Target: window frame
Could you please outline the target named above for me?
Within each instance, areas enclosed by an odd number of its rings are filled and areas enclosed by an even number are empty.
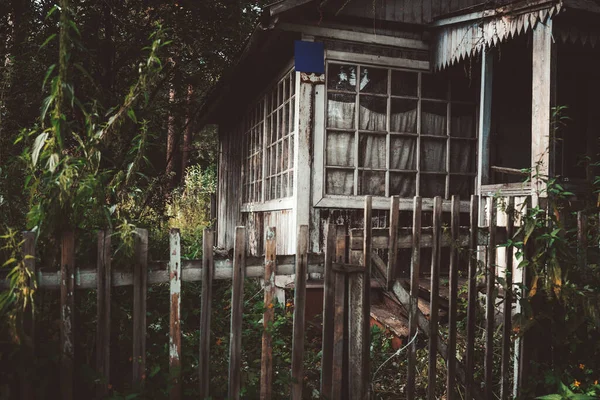
[[[293,180],[288,177],[293,176],[295,164],[292,155],[296,151],[294,138],[298,131],[297,98],[297,90],[298,84],[293,59],[285,65],[285,66],[257,97],[252,100],[242,115],[241,121],[236,128],[242,140],[242,158],[240,186],[241,190],[241,212],[272,211],[293,208],[294,189]],[[249,152],[248,143],[249,131],[245,129],[246,125],[246,120],[259,103],[262,103],[262,119],[260,123],[262,127],[262,144],[259,152],[260,154],[261,172],[258,180],[249,181],[248,161],[252,156]],[[286,169],[270,174],[267,170],[268,163],[267,158],[269,148],[276,149],[276,165],[280,162],[282,156],[278,152],[278,144],[283,143],[287,138],[288,144],[288,161]],[[287,118],[287,132],[283,132],[281,136],[272,143],[270,143],[269,116],[277,116],[280,109],[285,116],[284,107],[288,107],[290,112]],[[287,187],[287,196],[266,200],[267,179],[283,175],[288,174]],[[251,184],[255,184],[259,181],[261,186],[259,200],[248,202],[247,191]],[[282,104],[276,106],[274,110],[270,109],[272,100],[279,97],[281,83],[287,79],[287,97],[282,99]],[[277,130],[281,123],[277,118]],[[271,101],[266,100],[270,95]],[[293,85],[293,94],[290,93]]]
[[[325,76],[328,77],[329,64],[351,64],[357,66],[357,80],[360,80],[360,66],[387,70],[387,93],[381,96],[387,100],[386,127],[385,196],[372,195],[375,208],[389,207],[390,180],[390,166],[390,138],[395,137],[415,137],[417,141],[415,177],[417,188],[415,193],[419,194],[421,175],[437,174],[445,177],[443,198],[448,200],[452,177],[462,176],[472,179],[472,188],[476,191],[477,165],[477,146],[479,135],[479,98],[472,101],[453,101],[449,92],[445,100],[422,98],[422,74],[432,74],[431,69],[423,67],[423,62],[409,60],[359,54],[335,52],[326,52]],[[323,116],[315,132],[315,151],[317,162],[315,162],[315,179],[321,179],[313,195],[313,203],[315,207],[362,208],[365,194],[358,194],[358,172],[364,168],[359,166],[358,158],[354,160],[354,166],[340,168],[354,171],[353,195],[327,194],[327,167],[326,152],[328,130],[333,131],[327,126],[328,112],[328,94],[342,92],[329,90],[327,77],[320,104]],[[417,133],[412,135],[390,131],[390,108],[392,99],[409,99],[417,101]],[[446,131],[444,136],[421,135],[421,106],[423,99],[427,102],[446,103]],[[421,140],[431,138],[435,140],[445,140],[445,172],[424,172],[421,163]],[[451,129],[451,109],[454,104],[467,104],[474,107],[474,136],[467,138],[452,136]],[[473,172],[464,173],[451,171],[451,146],[455,140],[472,142]],[[394,71],[418,73],[417,96],[391,95],[391,76]],[[354,131],[354,157],[358,157],[359,136],[362,131],[356,121],[355,127],[345,131]],[[356,118],[358,118],[360,97],[360,90],[357,83],[354,92],[350,93],[356,96]],[[400,197],[401,208],[412,203],[413,197]],[[377,132],[364,130],[364,134],[372,134]],[[450,91],[450,79],[446,90]],[[406,170],[397,173],[413,173]]]

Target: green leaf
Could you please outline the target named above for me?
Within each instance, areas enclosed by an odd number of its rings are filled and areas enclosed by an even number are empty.
[[[562,400],[563,398],[563,396],[559,394],[549,394],[551,395],[539,396],[541,397],[536,397],[536,399],[541,400]]]
[[[576,400],[592,400],[597,399],[597,397],[584,394],[574,394],[568,397],[571,399]]]
[[[52,64],[48,69],[45,75],[45,77],[43,81],[42,90],[43,91],[47,82],[47,81],[54,70],[56,66],[56,64]]]
[[[47,19],[48,18],[56,11],[59,10],[59,6],[58,5],[54,5],[48,12],[45,18]]]
[[[44,99],[42,103],[41,114],[41,120],[43,121],[51,104],[52,104],[55,97],[54,94],[51,94]]]
[[[137,124],[137,118],[133,109],[129,109],[127,112],[127,114],[132,121]]]
[[[39,135],[37,137],[34,142],[33,146],[32,155],[32,165],[35,167],[39,158],[39,155],[46,142],[49,133],[46,131],[47,132],[43,132]]]
[[[45,40],[39,48],[41,50],[43,48],[54,39],[57,35],[56,33],[53,33]]]
[[[3,263],[2,267],[5,267],[17,261],[16,258],[11,258],[7,260]]]

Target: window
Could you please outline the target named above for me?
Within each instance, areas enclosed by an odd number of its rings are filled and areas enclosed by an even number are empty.
[[[412,197],[417,194],[426,197],[471,194],[475,175],[476,123],[476,92],[470,87],[467,79],[456,80],[447,76],[380,68],[355,64],[342,64],[330,62],[327,67],[327,108],[325,150],[325,195],[363,195]]]
[[[243,169],[243,203],[254,203],[285,198],[293,195],[294,142],[295,126],[295,73],[293,70],[288,73],[263,95],[251,108],[242,122],[241,129],[244,140],[244,151],[245,157]]]

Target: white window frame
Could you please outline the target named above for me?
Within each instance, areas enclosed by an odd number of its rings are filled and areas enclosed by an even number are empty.
[[[327,88],[327,81],[324,90],[317,98],[316,106],[322,110],[315,122],[313,190],[313,207],[328,208],[364,208],[364,195],[342,195],[326,194],[326,158]],[[325,51],[325,58],[326,72],[329,62],[341,64],[356,64],[376,68],[392,69],[420,73],[431,73],[429,62],[425,61],[402,59],[373,55],[350,53],[338,51]],[[451,175],[449,166],[450,160],[450,149],[448,148],[451,144],[450,132],[448,129],[446,135],[446,171],[445,200],[449,197],[449,180]],[[388,196],[373,196],[373,209],[389,209],[390,201]],[[419,144],[421,140],[420,128],[421,79],[419,74],[418,91],[419,89],[417,135]],[[400,198],[400,209],[411,209],[413,198]],[[475,124],[474,151],[473,157],[477,157],[478,124]],[[386,185],[386,195],[389,194],[389,160],[387,160]],[[461,199],[461,209],[468,210],[469,199]],[[420,160],[420,144],[417,150],[417,170],[421,171]],[[475,171],[472,175],[474,189],[476,188],[477,166],[475,166]],[[431,204],[425,199],[423,208],[427,209]],[[389,132],[386,144],[389,152]],[[451,99],[446,101],[450,109]],[[388,72],[388,85],[391,84]],[[475,122],[478,117],[476,108]],[[355,139],[355,147],[359,145]],[[474,101],[476,107],[479,101]],[[357,193],[357,188],[355,183],[355,193]],[[452,123],[448,118],[447,124]],[[420,178],[417,174],[417,183]]]

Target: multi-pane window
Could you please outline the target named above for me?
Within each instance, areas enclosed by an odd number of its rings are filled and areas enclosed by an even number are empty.
[[[241,128],[244,140],[244,151],[245,157],[243,169],[243,203],[254,203],[278,199],[293,196],[293,185],[295,117],[295,72],[291,70],[254,104],[243,120]]]
[[[332,195],[365,195],[410,197],[418,194],[425,197],[447,196],[454,194],[467,195],[471,193],[475,174],[476,118],[476,94],[469,86],[469,80],[458,81],[453,78],[451,88],[447,77],[418,72],[396,70],[353,64],[327,63],[327,108],[325,150],[325,193]]]

